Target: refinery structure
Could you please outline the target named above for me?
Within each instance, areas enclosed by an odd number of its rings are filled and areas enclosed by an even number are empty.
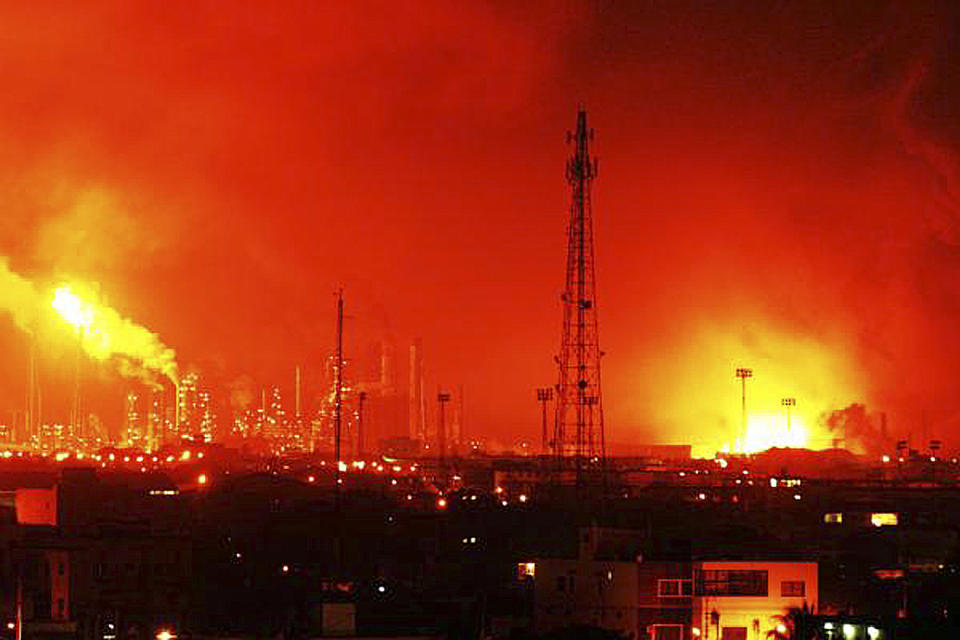
[[[483,438],[483,425],[468,430],[464,386],[457,381],[438,379],[430,364],[430,341],[417,337],[402,342],[387,334],[361,345],[355,338],[345,350],[343,336],[352,334],[351,318],[343,319],[343,304],[350,305],[349,294],[338,293],[335,310],[337,331],[324,348],[290,365],[284,380],[246,381],[237,394],[222,380],[210,381],[200,367],[184,367],[160,337],[105,304],[96,286],[60,284],[50,295],[3,264],[0,275],[7,289],[19,292],[14,322],[24,333],[29,354],[23,403],[0,421],[0,441],[10,452],[90,456],[107,447],[151,454],[192,444],[215,444],[268,456],[302,455],[354,460],[379,454],[434,459],[445,469],[449,459],[490,451],[542,458],[552,481],[583,486],[606,480],[605,471],[611,452],[622,455],[651,450],[646,443],[609,443],[604,418],[592,190],[598,167],[585,109],[577,110],[575,130],[566,136],[572,148],[564,175],[570,188],[559,346],[555,356],[556,383],[535,389],[539,412],[527,432],[499,444]],[[729,375],[736,378],[740,423],[730,443],[699,455],[755,453],[774,447],[802,449],[808,445],[810,427],[799,413],[805,398],[783,397],[777,414],[758,416],[749,407],[751,388],[765,373],[739,364]],[[868,416],[854,405],[822,419],[833,438],[828,446],[852,450],[864,441],[865,425],[882,422],[871,448],[891,450],[894,442],[887,433],[885,416]],[[62,334],[71,369],[69,391],[59,387],[60,403],[45,386],[45,368],[37,355],[39,327]],[[103,418],[87,403],[87,382],[95,376],[93,365],[114,368],[127,382],[115,391],[114,405],[124,407],[119,419]]]
[[[5,444],[15,450],[90,455],[108,446],[150,454],[181,445],[219,443],[269,455],[308,454],[333,455],[337,460],[378,452],[433,457],[460,456],[485,449],[482,439],[466,437],[463,386],[430,378],[426,342],[416,337],[401,351],[392,337],[380,339],[362,353],[343,352],[343,293],[337,296],[337,337],[329,353],[319,354],[312,369],[300,363],[291,367],[292,390],[288,380],[250,388],[246,403],[227,403],[197,369],[181,370],[171,349],[155,335],[100,302],[96,290],[59,287],[48,305],[39,291],[31,292],[36,314],[53,309],[66,331],[75,334],[78,347],[69,415],[55,419],[42,409],[43,376],[31,351],[25,407],[0,429]],[[567,235],[565,282],[561,298],[562,330],[556,363],[559,377],[548,398],[554,403],[549,431],[541,445],[549,450],[551,457],[570,464],[579,485],[603,466],[605,453],[591,192],[598,164],[589,151],[594,132],[588,127],[586,110],[579,109],[574,132],[567,134],[573,149],[565,170],[571,190]],[[114,362],[130,381],[124,393],[122,424],[106,427],[84,401],[84,358]],[[539,453],[533,438],[520,438],[504,446],[530,454]],[[25,289],[34,286],[10,271],[5,275]],[[545,430],[547,408],[543,403]]]

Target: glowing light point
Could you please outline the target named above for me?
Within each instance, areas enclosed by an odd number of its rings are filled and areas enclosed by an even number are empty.
[[[92,308],[84,303],[68,286],[56,288],[51,305],[67,323],[73,325],[78,332],[82,330],[87,331],[92,326],[94,319],[94,313]]]

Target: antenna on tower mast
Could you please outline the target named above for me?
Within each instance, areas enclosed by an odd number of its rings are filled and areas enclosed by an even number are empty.
[[[573,142],[576,148],[566,164],[566,177],[572,191],[567,239],[566,275],[564,292],[561,297],[563,305],[563,330],[559,358],[559,381],[557,387],[557,410],[554,439],[556,452],[561,461],[573,457],[578,488],[584,487],[589,470],[603,471],[605,463],[604,430],[600,374],[600,360],[602,353],[599,348],[597,310],[595,294],[595,269],[591,195],[591,185],[597,174],[597,163],[589,154],[589,144],[593,137],[593,130],[588,128],[586,111],[582,107],[578,108],[576,133],[568,134],[568,142]]]

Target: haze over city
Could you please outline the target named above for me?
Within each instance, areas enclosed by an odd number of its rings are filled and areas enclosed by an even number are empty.
[[[462,387],[473,434],[511,446],[539,437],[534,388],[556,384],[569,190],[563,178],[565,138],[579,104],[589,110],[599,173],[594,192],[598,296],[607,440],[611,443],[688,443],[704,455],[734,441],[741,420],[737,366],[751,366],[750,411],[779,415],[781,397],[797,397],[796,418],[810,428],[813,447],[831,446],[823,416],[857,402],[887,415],[891,434],[951,438],[960,409],[954,389],[957,261],[955,124],[956,12],[949,4],[800,3],[766,8],[565,3],[523,8],[508,4],[372,3],[263,6],[176,5],[8,6],[1,11],[8,34],[0,48],[6,90],[0,102],[4,199],[0,247],[9,267],[46,293],[65,283],[87,288],[175,351],[180,372],[197,371],[217,398],[222,418],[276,384],[291,398],[294,366],[301,365],[311,397],[322,395],[321,371],[334,346],[334,290],[345,290],[347,356],[384,337],[397,343],[401,364],[410,341],[422,337],[428,386]],[[47,334],[38,347],[48,420],[68,418],[75,355],[68,338]],[[121,431],[127,382],[109,360],[85,368],[85,398],[112,434]],[[1,403],[7,415],[22,408],[30,341],[4,313]]]
[[[0,4],[0,560],[0,640],[923,640],[960,637],[960,181],[960,5],[951,2],[453,1],[94,2]]]

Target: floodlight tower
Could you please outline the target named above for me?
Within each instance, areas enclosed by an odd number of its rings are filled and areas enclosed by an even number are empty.
[[[786,412],[786,432],[788,444],[792,445],[791,416],[791,407],[796,406],[796,399],[792,397],[785,397],[787,398],[782,398],[781,403]]]
[[[584,483],[585,464],[597,463],[603,468],[605,454],[600,372],[601,352],[599,348],[597,309],[595,294],[595,270],[591,196],[591,184],[597,174],[597,163],[589,155],[589,145],[594,133],[588,128],[586,111],[580,107],[577,116],[577,128],[575,134],[568,134],[568,141],[575,145],[574,153],[567,162],[566,177],[572,189],[569,224],[567,231],[567,252],[565,288],[561,298],[563,305],[563,329],[560,354],[557,360],[560,369],[557,390],[557,418],[555,438],[557,454],[562,457],[573,457],[576,466],[578,487]]]
[[[741,367],[736,369],[736,377],[741,380],[742,394],[741,393],[742,405],[742,429],[741,436],[743,440],[741,443],[741,448],[744,446],[747,434],[747,419],[746,396],[746,380],[753,376],[753,370],[750,368],[745,368]]]
[[[549,387],[545,387],[536,389],[536,397],[541,406],[542,416],[541,443],[541,453],[546,455],[548,451],[548,432],[547,405],[553,398],[553,389]]]

